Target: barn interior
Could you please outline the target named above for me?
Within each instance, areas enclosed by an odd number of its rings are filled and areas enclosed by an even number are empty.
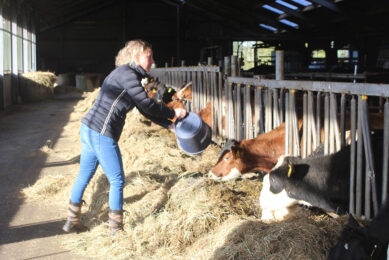
[[[63,202],[67,202],[72,183],[77,173],[81,146],[78,134],[81,119],[93,104],[103,80],[115,67],[115,55],[131,39],[144,39],[153,45],[155,73],[169,73],[164,83],[177,87],[207,71],[216,72],[212,88],[230,84],[234,102],[241,98],[241,103],[234,103],[230,116],[248,126],[244,94],[236,94],[237,89],[260,85],[270,89],[277,88],[278,95],[263,91],[263,106],[278,98],[286,118],[288,108],[281,105],[283,97],[297,89],[299,112],[315,111],[332,118],[331,106],[343,111],[343,117],[355,114],[362,117],[356,110],[363,106],[362,96],[369,95],[369,108],[389,119],[389,1],[339,0],[171,0],[0,0],[0,86],[0,148],[2,169],[0,182],[5,184],[0,197],[17,196],[11,207],[1,201],[0,228],[5,235],[0,238],[0,259],[31,259],[56,257],[62,259],[241,259],[326,259],[347,219],[343,217],[334,219],[306,208],[298,208],[297,218],[271,224],[262,222],[257,201],[262,184],[262,176],[253,174],[247,179],[222,183],[205,178],[218,159],[220,150],[226,136],[218,139],[201,155],[196,157],[179,152],[173,134],[147,122],[139,115],[129,114],[121,142],[126,168],[125,208],[131,212],[125,217],[125,234],[113,239],[106,235],[108,216],[108,184],[100,167],[84,197],[91,203],[86,207],[84,219],[92,231],[81,234],[64,235],[57,230],[66,214]],[[233,135],[240,131],[238,139],[248,139],[278,126],[265,119],[260,131],[251,131],[238,126]],[[59,86],[68,87],[61,90],[76,95],[62,99],[52,98]],[[281,50],[283,57],[282,78],[277,78],[277,54]],[[176,81],[173,77],[181,66],[192,73]],[[361,162],[366,148],[362,147],[355,163],[357,168],[369,168]],[[24,111],[32,120],[12,119],[13,112]],[[227,60],[237,60],[238,67],[235,72],[227,71]],[[17,175],[9,177],[8,172],[29,176],[27,181]],[[330,82],[335,98],[325,91]],[[370,204],[356,216],[372,211]],[[389,134],[389,121],[380,122]],[[214,90],[211,101],[222,99]],[[192,100],[199,110],[206,104]],[[236,76],[230,81],[221,81],[227,76]],[[338,118],[334,125],[342,124],[342,115]],[[38,118],[47,119],[42,127]],[[371,192],[365,185],[360,192]],[[389,144],[389,135],[385,134],[385,144]],[[385,148],[384,158],[388,159],[389,151]],[[212,123],[222,123],[221,116]],[[21,105],[32,105],[31,111]],[[40,218],[43,207],[47,214]],[[149,158],[164,158],[155,162]],[[42,108],[35,101],[43,101]],[[312,98],[303,95],[308,92]]]

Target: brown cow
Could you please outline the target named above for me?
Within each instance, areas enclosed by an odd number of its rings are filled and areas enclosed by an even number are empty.
[[[180,87],[177,91],[172,97],[173,100],[192,100],[192,82],[190,82]]]
[[[277,160],[285,151],[285,122],[281,126],[269,132],[260,135],[253,139],[246,139],[238,142],[234,140],[230,149],[223,150],[219,159],[215,166],[209,173],[210,177],[213,179],[217,179],[225,181],[239,177],[241,174],[254,171],[260,171],[269,172],[277,162]]]

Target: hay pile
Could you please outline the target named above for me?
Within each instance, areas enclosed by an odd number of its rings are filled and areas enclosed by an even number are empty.
[[[303,208],[299,212],[296,218],[277,223],[264,223],[260,221],[260,210],[257,203],[262,184],[262,177],[257,175],[252,178],[226,182],[216,182],[207,178],[207,174],[217,160],[221,148],[212,144],[199,156],[189,156],[179,150],[173,133],[153,124],[137,113],[128,113],[125,126],[119,144],[122,153],[126,182],[124,192],[124,232],[111,239],[108,230],[108,198],[109,184],[100,166],[83,196],[88,205],[83,208],[82,220],[91,230],[80,234],[68,234],[63,244],[65,248],[81,255],[101,259],[294,259],[326,259],[330,248],[335,242],[345,218],[332,219]],[[69,176],[45,177],[23,193],[27,199],[35,194],[43,194],[43,196],[34,195],[35,199],[55,200],[61,198],[63,206],[67,204],[71,187],[77,172]],[[79,120],[93,103],[99,90],[96,90],[75,107],[75,112],[71,115],[72,121],[64,130],[65,134],[78,136]],[[56,179],[59,187],[52,186]]]
[[[23,73],[19,74],[19,82],[20,96],[24,102],[31,102],[43,100],[52,97],[54,92],[54,85],[57,79],[56,75],[54,73],[50,72],[36,71],[38,72],[33,72]]]

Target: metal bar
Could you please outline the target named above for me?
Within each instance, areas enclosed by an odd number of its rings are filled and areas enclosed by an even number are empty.
[[[179,67],[161,68],[153,68],[149,71],[151,72],[168,71],[168,72],[173,71],[197,71],[208,71],[217,72],[221,72],[221,70],[219,66],[191,66],[189,67]]]
[[[254,126],[255,136],[257,136],[260,132],[260,125],[259,119],[260,121],[260,114],[259,116],[260,111],[259,102],[259,88],[261,87],[255,87],[254,92],[254,106],[255,104],[254,115],[255,119],[254,120]]]
[[[288,144],[289,148],[288,155],[294,155],[295,153],[295,148],[293,139],[294,135],[293,128],[293,114],[294,110],[292,106],[293,90],[289,90],[289,104],[288,111],[289,121],[288,136],[289,142]]]
[[[341,147],[343,147],[346,145],[345,138],[345,114],[346,100],[346,96],[345,94],[341,94],[341,98],[340,115],[340,132],[341,136],[340,141],[341,143]]]
[[[329,92],[342,94],[343,93],[351,95],[361,95],[378,96],[389,97],[389,84],[363,83],[334,82],[322,81],[309,81],[287,80],[273,80],[265,79],[251,78],[229,77],[228,80],[235,83],[248,84],[257,86],[261,85],[268,88],[276,88],[281,89],[281,88],[301,90],[306,91]]]
[[[383,202],[387,199],[388,191],[388,170],[389,150],[389,100],[387,99],[384,106],[384,136],[383,157],[383,168],[382,195],[382,202]]]
[[[223,125],[223,115],[225,115],[224,107],[223,103],[222,90],[223,87],[222,82],[222,74],[223,73],[219,72],[217,73],[218,77],[217,91],[218,91],[217,97],[218,115],[217,113],[218,118],[218,122],[219,136],[221,137],[225,137],[225,135]]]
[[[283,103],[284,99],[284,90],[282,89],[280,89],[279,107],[279,121],[280,119],[279,125],[281,125],[284,120],[284,101]]]
[[[265,132],[265,126],[264,109],[263,96],[262,87],[260,87],[258,91],[259,93],[259,113],[260,121],[259,119],[260,132],[261,134]]]
[[[300,152],[299,135],[299,129],[297,119],[296,109],[295,102],[295,95],[294,91],[290,92],[292,93],[291,105],[293,110],[292,115],[293,129],[294,137],[293,135],[294,149],[294,156],[300,156]]]
[[[336,120],[336,115],[334,115],[333,110],[336,105],[333,98],[335,94],[331,93],[329,94],[330,98],[330,102],[329,111],[330,112],[329,119],[330,117],[329,126],[329,132],[330,130],[329,139],[329,153],[334,153],[335,151],[335,129],[334,125],[337,123]]]
[[[241,85],[239,84],[238,83],[235,89],[236,91],[236,105],[235,110],[236,126],[235,124],[236,130],[236,138],[239,142],[242,138],[242,133],[241,129],[242,123],[242,114],[241,107],[242,109],[241,98]]]
[[[362,214],[362,167],[363,141],[362,120],[362,107],[360,99],[361,99],[359,95],[358,100],[358,121],[357,126],[358,131],[357,152],[357,159],[356,180],[356,215],[360,217]]]
[[[279,108],[278,101],[278,91],[277,89],[273,89],[273,122],[273,129],[279,126],[280,124],[279,115],[279,111],[278,106]]]
[[[316,127],[317,125],[316,131],[317,145],[320,145],[321,141],[321,121],[320,117],[321,107],[321,94],[322,93],[318,92],[316,98]]]
[[[307,108],[308,104],[308,97],[306,92],[304,92],[303,97],[303,137],[302,154],[302,158],[305,158],[307,155],[307,148],[308,130],[308,113]]]
[[[350,159],[350,183],[349,208],[350,214],[355,214],[355,156],[356,150],[355,152],[356,146],[355,141],[356,133],[356,103],[355,96],[352,96],[351,103],[351,116],[350,120],[351,138]]]
[[[313,114],[313,106],[312,102],[313,102],[312,92],[310,90],[308,93],[308,102],[307,109],[308,113],[307,124],[308,129],[307,134],[307,155],[310,155],[312,152],[313,151],[312,146],[312,136],[314,136],[313,133],[315,133],[312,128],[314,123]]]
[[[370,133],[369,125],[367,115],[368,111],[367,106],[367,96],[362,96],[361,100],[362,102],[362,110],[363,108],[362,115],[363,119],[362,123],[363,129],[363,138],[365,149],[365,154],[367,163],[367,167],[368,171],[366,172],[366,176],[367,182],[364,184],[366,185],[365,192],[365,210],[369,215],[365,216],[370,220],[370,188],[371,186],[371,192],[373,203],[374,215],[377,215],[378,211],[378,202],[376,189],[375,174],[373,156],[373,152],[371,144]],[[368,194],[369,196],[366,196]]]
[[[291,148],[290,140],[289,135],[290,137],[289,131],[290,133],[290,124],[289,107],[289,94],[287,91],[285,94],[285,109],[286,107],[285,114],[285,155],[290,155],[290,146]]]
[[[329,96],[327,92],[325,95],[324,104],[325,108],[324,106],[324,154],[328,154],[329,152]]]
[[[339,130],[337,115],[337,99],[335,94],[331,93],[330,96],[332,105],[330,107],[330,111],[332,114],[332,127],[333,131],[335,148],[334,152],[340,150],[341,146]]]

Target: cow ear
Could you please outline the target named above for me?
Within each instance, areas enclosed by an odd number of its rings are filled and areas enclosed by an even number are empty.
[[[294,172],[294,166],[292,162],[287,158],[286,159],[285,157],[288,168],[288,175],[287,173],[288,178],[290,178]]]
[[[238,145],[239,143],[235,141],[234,142],[234,143],[232,147],[231,148],[232,153],[235,159],[240,159],[242,155],[241,149],[240,149]]]

